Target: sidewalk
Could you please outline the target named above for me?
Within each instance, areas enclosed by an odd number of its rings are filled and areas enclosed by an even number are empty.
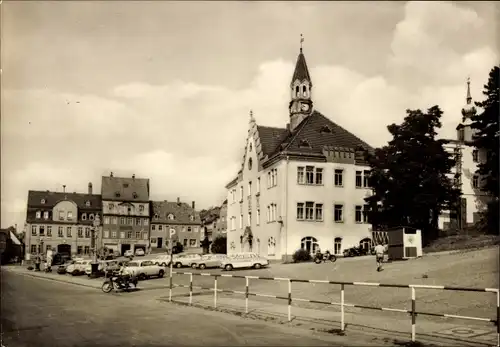
[[[339,307],[332,307],[322,310],[309,309],[291,305],[292,322],[288,322],[288,308],[286,300],[280,300],[275,303],[256,301],[249,297],[248,314],[245,314],[245,300],[243,295],[233,295],[224,293],[217,296],[217,310],[248,318],[275,322],[281,324],[290,324],[298,327],[337,334],[341,334],[340,329],[341,312]],[[496,345],[496,329],[493,325],[480,322],[449,320],[430,321],[428,317],[418,316],[416,323],[416,339],[419,343],[446,346],[481,346]],[[345,335],[354,334],[361,334],[381,342],[406,343],[411,341],[411,316],[404,313],[354,309],[345,307]],[[213,310],[214,300],[213,294],[207,291],[199,292],[194,292],[192,302],[195,307]],[[172,299],[174,303],[189,305],[189,292],[176,288]],[[159,299],[168,302],[168,294]]]

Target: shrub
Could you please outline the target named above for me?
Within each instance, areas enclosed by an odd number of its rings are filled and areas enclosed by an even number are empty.
[[[294,262],[302,262],[309,261],[311,260],[311,256],[309,252],[303,249],[296,250],[292,257]]]
[[[215,238],[211,246],[211,252],[217,254],[227,254],[227,238],[224,236],[220,235]]]

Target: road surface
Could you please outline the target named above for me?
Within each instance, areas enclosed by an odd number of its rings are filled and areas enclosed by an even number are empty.
[[[368,341],[354,341],[352,336],[346,337],[317,333],[310,331],[257,321],[252,321],[218,312],[207,311],[160,302],[149,292],[112,294],[105,294],[95,289],[29,277],[2,270],[0,278],[2,289],[1,321],[2,327],[2,342],[5,347],[45,346],[55,347],[64,346],[185,346],[240,346],[244,345],[261,346],[310,346],[376,345]]]

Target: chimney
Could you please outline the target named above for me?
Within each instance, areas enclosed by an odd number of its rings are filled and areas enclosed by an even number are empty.
[[[194,211],[195,207],[195,201],[192,201],[192,208]]]
[[[92,195],[93,191],[92,193],[92,189],[93,187],[91,182],[89,182],[88,185],[88,194],[91,195]]]
[[[63,192],[65,192],[66,185],[63,185]]]
[[[110,172],[110,177],[113,177],[113,172]]]
[[[180,197],[177,197],[177,204],[180,205]]]
[[[132,177],[132,179],[136,180],[135,179],[135,174],[133,174]]]

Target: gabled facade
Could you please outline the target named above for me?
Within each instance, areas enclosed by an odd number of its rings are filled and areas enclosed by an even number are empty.
[[[136,249],[140,248],[147,252],[150,246],[149,241],[150,208],[149,197],[150,192],[149,179],[130,177],[115,177],[112,172],[109,176],[103,176],[101,188],[103,217],[102,222],[102,246],[108,249],[122,253],[128,250],[135,252]]]
[[[370,146],[313,108],[311,80],[304,55],[301,48],[290,86],[291,98],[289,106],[290,122],[284,129],[257,125],[254,115],[250,113],[249,127],[241,169],[238,174],[226,187],[228,191],[227,220],[228,253],[253,251],[272,259],[289,259],[296,250],[302,248],[314,253],[318,247],[339,254],[346,248],[361,244],[371,237],[370,226],[367,222],[364,198],[370,195],[371,191],[367,185],[369,168],[364,159],[364,151],[372,151]]]
[[[73,255],[90,255],[92,242],[91,237],[91,230],[95,217],[101,214],[101,195],[92,194],[92,183],[88,183],[88,193],[74,193],[43,191],[29,191],[28,196],[25,239],[26,253],[28,257],[35,254],[44,253],[49,249],[59,253],[65,253]]]
[[[184,245],[184,250],[199,250],[201,238],[203,237],[201,230],[201,220],[199,214],[195,209],[195,202],[193,201],[191,205],[180,201],[178,197],[177,202],[173,201],[151,201],[151,219],[150,242],[153,250],[163,249],[167,251],[170,245],[170,229],[174,229],[175,233],[172,237],[172,242],[179,242]]]
[[[440,229],[446,230],[450,228],[455,229],[462,229],[481,220],[482,214],[486,211],[490,196],[485,192],[481,190],[482,177],[477,172],[478,168],[478,164],[486,160],[486,153],[483,151],[474,147],[473,140],[476,130],[471,127],[472,122],[471,117],[475,115],[477,111],[473,104],[470,89],[470,81],[467,81],[466,103],[462,110],[462,122],[456,127],[457,135],[456,139],[451,139],[445,148],[450,152],[454,154],[456,164],[450,176],[454,181],[456,187],[462,193],[454,211],[443,211],[439,218],[438,222]]]

